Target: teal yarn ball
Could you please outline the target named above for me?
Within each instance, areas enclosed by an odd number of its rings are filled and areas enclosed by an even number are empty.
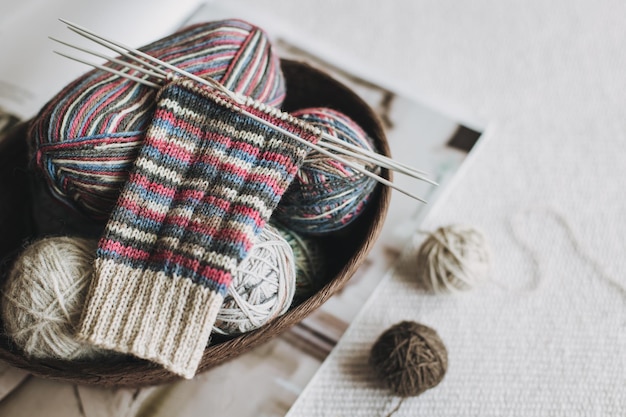
[[[377,185],[377,181],[342,162],[314,150],[311,150],[286,193],[282,198],[275,212],[276,219],[292,230],[302,233],[320,235],[343,229],[352,223],[364,210],[371,194]],[[341,112],[328,108],[311,108],[294,111],[293,115],[317,127],[327,134],[368,151],[375,151],[374,142],[357,123]],[[372,163],[368,163],[356,158],[342,155],[343,158],[371,172],[377,172],[380,168]]]
[[[324,284],[326,265],[323,249],[320,242],[316,238],[302,234],[289,229],[278,223],[273,222],[272,225],[291,247],[293,252],[296,272],[294,304],[300,303],[318,291]]]
[[[150,87],[100,69],[95,69],[74,80],[49,101],[32,121],[28,133],[33,164],[56,199],[93,220],[102,221],[107,219],[114,206],[142,145],[145,132],[150,123],[159,89]],[[285,96],[285,83],[278,56],[273,52],[269,39],[263,30],[244,21],[232,19],[197,24],[190,26],[141,48],[143,52],[195,75],[217,81],[232,91],[245,95],[272,106],[280,106]],[[124,71],[123,65],[112,63],[107,65],[118,70]],[[142,77],[137,70],[126,70],[131,75]],[[121,61],[130,62],[128,57],[119,57]]]

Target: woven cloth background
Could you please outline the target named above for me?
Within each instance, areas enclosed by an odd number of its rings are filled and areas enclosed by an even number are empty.
[[[366,364],[369,347],[384,329],[401,320],[415,320],[436,328],[449,349],[449,370],[441,386],[406,401],[394,416],[624,416],[626,408],[626,298],[606,281],[611,277],[626,287],[626,196],[626,72],[626,4],[619,1],[493,1],[451,2],[426,0],[387,2],[357,0],[304,2],[254,0],[255,6],[271,8],[280,17],[298,21],[300,29],[323,42],[337,45],[391,80],[401,80],[406,91],[451,108],[465,108],[481,119],[491,121],[484,143],[444,199],[439,202],[423,226],[428,229],[455,222],[472,224],[485,231],[494,252],[493,278],[499,281],[459,297],[421,295],[409,281],[397,275],[385,280],[289,413],[289,417],[310,416],[384,416],[396,400],[374,384]],[[517,240],[510,226],[512,219],[521,225]]]

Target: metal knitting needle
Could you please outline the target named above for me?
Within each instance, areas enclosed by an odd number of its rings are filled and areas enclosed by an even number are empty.
[[[340,146],[345,147],[365,155],[371,156],[378,160],[385,161],[391,166],[396,167],[398,171],[410,175],[409,172],[411,172],[418,176],[414,178],[423,179],[419,176],[426,176],[429,174],[424,171],[420,170],[380,154],[362,148],[347,142],[342,141],[335,138],[335,141],[334,142]],[[325,135],[324,138],[330,137],[334,137],[331,135]]]
[[[155,63],[202,84],[209,86],[222,92],[238,102],[241,103],[241,98],[231,91],[227,89],[216,81],[210,78],[205,79],[188,72],[166,62],[157,59],[143,52],[119,42],[108,39],[94,33],[80,26],[60,18],[59,20],[69,26],[68,28],[83,36],[95,41],[106,47],[108,47],[105,43],[116,46],[141,57],[153,63]],[[98,42],[100,40],[106,43]]]
[[[331,144],[325,143],[321,145],[327,149],[332,150],[343,153],[344,155],[353,157],[361,160],[367,162],[377,165],[383,168],[389,169],[401,172],[416,179],[424,181],[432,185],[438,186],[437,183],[422,175],[415,173],[411,171],[400,171],[397,166],[387,163],[386,161],[375,158],[373,158],[366,154],[361,154],[344,149],[342,149],[338,146],[333,145]],[[325,138],[327,136],[322,136]]]
[[[116,52],[132,61],[139,63],[164,76],[167,76],[168,73],[164,70],[155,65],[154,65],[147,61],[143,60],[116,46],[107,43],[103,40],[96,38],[96,37],[86,33],[83,33],[69,26],[68,28],[81,36],[82,36],[104,47]]]
[[[423,171],[419,170],[380,154],[365,149],[350,143],[341,140],[337,138],[332,135],[328,135],[324,134],[324,139],[332,140],[332,142],[344,148],[347,148],[361,154],[370,156],[374,159],[386,162],[391,166],[397,167],[408,172],[405,173],[411,172],[417,175],[427,175],[427,173]]]
[[[127,57],[143,64],[165,75],[168,74],[158,67],[150,64],[128,53],[135,54],[154,63],[158,64],[177,72],[180,74],[206,85],[212,86],[225,93],[239,102],[241,101],[235,94],[214,80],[202,78],[160,60],[131,47],[104,37],[93,32],[85,28],[63,19],[58,19],[68,25],[69,29],[99,44],[115,51]],[[415,173],[418,177],[426,174],[423,172],[374,152],[369,152],[370,156],[384,160],[386,160],[388,165],[398,171],[410,175],[409,172]],[[364,153],[368,151],[344,142],[330,135],[323,134],[324,138],[334,142],[345,147],[351,147],[353,150]]]
[[[328,156],[350,167],[356,171],[373,179],[382,184],[390,187],[414,199],[426,204],[427,202],[414,194],[399,187],[385,178],[379,176],[374,173],[322,148],[307,141],[292,133],[277,126],[271,126],[271,127],[324,155]],[[160,87],[159,85],[133,76],[127,73],[121,72],[114,69],[79,59],[62,53],[57,52],[58,54],[70,59],[92,66],[128,79],[156,88]],[[268,125],[267,121],[243,109],[238,110],[259,122],[263,124]]]
[[[92,55],[102,58],[110,62],[116,63],[121,66],[130,68],[149,76],[157,78],[161,80],[166,80],[167,76],[164,74],[155,72],[128,62],[112,57],[106,55],[90,49],[80,47],[64,41],[57,39],[53,37],[49,36],[51,40],[69,47],[86,53]]]
[[[421,198],[399,187],[390,181],[337,155],[330,152],[317,145],[314,144],[278,126],[271,126],[276,130],[285,135],[313,149],[322,154],[330,157],[375,180],[382,184],[390,187],[404,194],[425,204],[427,204],[427,202]],[[242,109],[239,109],[246,115],[259,122],[267,125],[266,121],[259,117]]]
[[[154,63],[161,65],[186,77],[218,90],[241,103],[243,98],[228,90],[214,80],[201,78],[128,46],[105,38],[70,22],[60,19],[63,23],[67,24],[69,29],[99,44],[117,52],[135,61],[148,66],[164,74],[166,72],[127,53],[136,54]],[[266,121],[244,110],[240,109],[245,114],[263,124],[269,125],[284,134],[308,146],[322,154],[330,157],[377,181],[421,202],[426,203],[423,199],[397,186],[391,182],[365,169],[299,137],[277,126],[272,125]],[[381,154],[371,153],[379,158],[369,158],[377,160],[376,164],[385,168],[398,170],[413,177],[435,185],[437,184],[422,176],[420,172],[403,164],[398,165],[398,163],[388,158],[388,162],[383,162]],[[65,54],[58,54],[77,61],[115,74],[119,76],[131,79],[154,88],[160,87],[160,85],[133,76],[127,73],[118,71],[111,68],[88,62]],[[322,132],[321,137],[336,142],[340,142],[341,146],[350,145]],[[148,75],[146,69],[135,66],[135,69]],[[346,153],[346,149],[333,148],[337,151]],[[92,51],[77,48],[88,53]],[[410,171],[419,173],[417,175],[411,174]],[[128,52],[121,51],[117,48],[121,48]],[[362,158],[363,154],[355,156]],[[402,169],[402,165],[409,169]],[[365,151],[359,147],[360,152]],[[101,57],[99,54],[94,54]]]
[[[421,202],[426,203],[423,199],[397,186],[388,180],[356,164],[326,150],[325,149],[306,140],[278,126],[271,125],[271,127],[283,134],[290,137],[322,154],[330,157],[350,167],[356,171],[373,179],[382,184],[390,187],[408,196]],[[112,73],[121,77],[127,78],[145,85],[156,88],[160,87],[159,85],[117,70],[97,64],[88,62],[56,51],[54,51],[58,54],[65,57],[100,69]],[[238,110],[247,116],[263,124],[268,125],[267,121],[243,109],[239,108]]]
[[[64,57],[81,63],[87,65],[106,71],[124,78],[126,78],[144,85],[154,88],[159,88],[160,85],[141,78],[136,77],[130,74],[108,67],[98,64],[89,62],[73,56],[57,51],[52,51],[55,53]]]
[[[323,132],[321,137],[326,141],[320,141],[322,146],[344,154],[345,155],[355,157],[407,175],[417,179],[425,181],[437,186],[437,184],[426,178],[424,172],[415,169],[404,165],[397,162],[392,159],[369,150],[362,148],[341,140],[327,133]],[[334,145],[326,142],[332,142],[336,145]]]
[[[423,172],[419,171],[407,166],[402,168],[401,164],[391,159],[340,140],[329,134],[322,133],[322,138],[327,140],[318,142],[322,146],[326,148],[361,160],[385,168],[393,170],[437,186],[437,183],[425,177]],[[153,76],[162,80],[168,78],[150,71],[138,66],[83,48],[50,37],[50,39],[68,46],[113,62],[130,67],[149,76]],[[97,68],[106,70],[120,76],[128,78],[154,88],[158,88],[160,85],[147,80],[134,77],[132,75],[109,69],[97,64],[80,59],[79,58],[55,51],[57,53],[68,58]],[[335,146],[325,141],[332,141],[340,146]],[[133,60],[144,63],[137,58],[130,56]],[[353,152],[345,148],[353,149],[357,152]]]
[[[408,191],[401,188],[390,181],[380,176],[331,152],[296,135],[279,126],[273,125],[254,114],[249,112],[242,108],[235,109],[258,122],[270,127],[308,147],[320,153],[338,161],[365,175],[410,197],[426,204],[426,201]],[[270,112],[294,118],[288,114],[278,109],[256,102],[260,110],[271,108]],[[315,128],[320,136],[322,132],[317,128]],[[252,98],[247,98],[248,101],[254,102]]]
[[[162,74],[166,74],[166,72],[128,53],[129,52],[137,55],[152,62],[170,69],[178,73],[208,86],[213,87],[226,94],[238,102],[242,103],[242,98],[224,87],[214,80],[201,78],[179,68],[155,58],[136,49],[115,41],[106,38],[80,26],[63,19],[58,19],[69,26],[67,27],[82,36],[87,38],[134,60],[161,72]],[[398,162],[374,152],[370,152],[339,140],[333,136],[322,133],[323,138],[336,143],[344,147],[351,147],[358,152],[365,153],[371,158],[377,159],[383,161],[384,167],[432,184],[437,185],[434,181],[428,180],[424,177],[424,173],[404,164]],[[335,151],[341,151],[337,147]]]

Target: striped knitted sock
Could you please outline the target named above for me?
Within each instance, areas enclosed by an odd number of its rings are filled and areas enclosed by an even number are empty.
[[[189,379],[195,374],[217,313],[230,283],[233,270],[245,256],[297,171],[309,149],[286,135],[239,112],[242,108],[313,143],[318,140],[313,128],[284,113],[276,114],[237,104],[215,92],[187,80],[170,83],[160,91],[154,116],[142,148],[99,243],[94,278],[83,314],[78,336],[96,345],[151,360]]]

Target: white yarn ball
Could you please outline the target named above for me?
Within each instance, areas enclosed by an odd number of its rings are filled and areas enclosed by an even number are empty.
[[[273,226],[267,224],[263,230],[257,237],[255,244],[245,259],[241,261],[235,273],[229,291],[219,312],[213,329],[216,333],[232,335],[248,332],[260,327],[286,312],[294,299],[296,274],[293,251],[290,245]]]
[[[490,252],[484,235],[474,227],[463,225],[452,225],[439,228],[428,236],[420,246],[416,254],[416,276],[421,286],[426,290],[437,293],[470,289],[482,283],[488,279],[490,264]]]
[[[93,272],[93,260],[96,253],[97,241],[79,238],[65,237],[52,237],[37,241],[28,246],[16,260],[4,286],[2,296],[2,314],[6,334],[30,357],[41,359],[52,358],[67,360],[91,358],[104,352],[74,338],[75,329],[79,321]]]

